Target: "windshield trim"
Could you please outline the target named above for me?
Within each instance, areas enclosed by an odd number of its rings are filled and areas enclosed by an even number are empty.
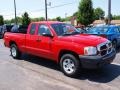
[[[57,36],[68,36],[73,35],[80,34],[80,33],[75,27],[70,24],[62,23],[53,23],[55,24],[51,24],[52,29],[54,30]],[[57,33],[57,29],[52,25],[62,25],[71,26],[69,27],[73,28],[73,32],[70,33],[64,32],[64,29],[61,34],[59,33]],[[59,26],[58,32],[61,30]],[[62,27],[61,27],[62,29],[64,28]]]

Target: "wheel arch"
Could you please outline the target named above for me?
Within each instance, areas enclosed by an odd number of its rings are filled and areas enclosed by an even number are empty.
[[[77,53],[73,51],[69,50],[66,50],[64,49],[60,51],[58,57],[58,64],[60,62],[60,58],[65,54],[70,54],[74,55],[78,60],[79,58],[79,57]]]
[[[13,43],[14,44],[17,46],[17,43],[14,41],[10,41],[9,44],[10,47]]]

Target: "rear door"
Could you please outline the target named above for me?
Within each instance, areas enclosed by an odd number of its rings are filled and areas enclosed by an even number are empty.
[[[33,55],[37,55],[38,49],[37,51],[38,44],[37,39],[38,41],[38,35],[36,35],[37,28],[37,24],[33,24],[35,23],[31,24],[31,26],[29,28],[29,32],[26,36],[26,52],[32,54]]]

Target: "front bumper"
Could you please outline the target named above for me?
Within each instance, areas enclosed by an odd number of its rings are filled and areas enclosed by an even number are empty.
[[[112,63],[116,55],[116,51],[114,50],[112,50],[112,52],[104,56],[83,56],[79,55],[79,56],[81,63],[82,67],[88,69],[96,69],[108,64]]]

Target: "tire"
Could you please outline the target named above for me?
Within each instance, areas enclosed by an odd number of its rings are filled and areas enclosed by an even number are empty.
[[[4,37],[4,35],[2,35],[1,38],[2,40]]]
[[[117,50],[117,41],[115,39],[112,43],[114,49]]]
[[[11,56],[15,59],[19,59],[21,55],[21,53],[18,49],[17,45],[13,44],[12,44],[10,48]]]
[[[2,35],[0,35],[0,39],[2,39]]]
[[[60,66],[62,71],[65,75],[69,77],[74,77],[72,78],[77,77],[78,77],[79,73],[79,72],[81,69],[80,70],[81,65],[80,67],[80,62],[74,55],[70,54],[65,54],[61,57],[60,62]]]

